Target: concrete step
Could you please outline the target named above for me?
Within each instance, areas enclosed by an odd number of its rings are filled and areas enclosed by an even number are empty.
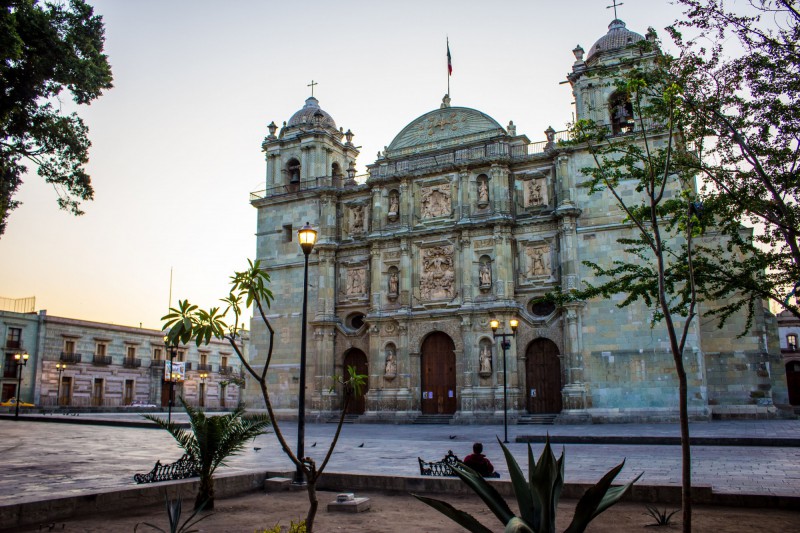
[[[555,420],[558,415],[556,414],[528,414],[522,416],[517,419],[517,425],[553,425]]]
[[[424,414],[417,417],[413,422],[413,424],[418,425],[446,425],[450,424],[453,418],[453,415],[434,415]]]

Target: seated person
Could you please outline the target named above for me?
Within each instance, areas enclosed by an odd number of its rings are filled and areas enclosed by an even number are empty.
[[[483,448],[482,443],[477,442],[473,446],[473,453],[469,455],[464,459],[463,463],[471,468],[484,477],[499,477],[499,473],[495,472],[492,463],[482,454]]]

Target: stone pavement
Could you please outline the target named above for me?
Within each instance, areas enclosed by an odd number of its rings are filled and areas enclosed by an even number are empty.
[[[133,473],[149,471],[157,458],[164,462],[175,461],[182,452],[167,433],[140,425],[141,418],[135,414],[82,415],[80,424],[48,423],[59,415],[46,416],[42,422],[0,418],[0,504],[4,504],[78,494],[132,485]],[[692,448],[693,484],[710,486],[718,493],[800,496],[800,420],[777,420],[773,421],[720,421],[691,424],[691,435],[731,445],[731,439],[766,438],[776,441],[777,446],[731,446],[697,445]],[[419,474],[417,457],[438,461],[451,449],[461,458],[468,454],[474,441],[483,441],[487,455],[505,480],[509,477],[496,436],[503,436],[503,425],[424,426],[376,424],[346,424],[326,471],[383,475],[413,476]],[[571,426],[509,426],[509,448],[524,470],[527,463],[527,445],[515,439],[547,435],[567,439],[577,436],[598,436],[597,444],[555,444],[557,455],[564,446],[567,483],[593,483],[624,458],[627,465],[618,478],[621,483],[644,471],[640,484],[680,486],[680,449],[679,445],[604,443],[602,438],[641,437],[666,438],[678,435],[677,424],[610,424]],[[256,470],[290,471],[294,469],[281,450],[274,433],[260,436],[221,470],[229,472]],[[306,452],[320,464],[335,431],[335,424],[307,424],[306,429]],[[290,445],[296,446],[296,421],[279,422]],[[91,424],[89,420],[124,421],[135,427],[114,427]],[[544,445],[532,443],[533,453],[537,458]],[[186,420],[181,413],[172,418]]]

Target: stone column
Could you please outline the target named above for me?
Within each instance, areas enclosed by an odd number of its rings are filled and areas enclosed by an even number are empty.
[[[399,300],[401,307],[407,308],[411,305],[410,298],[412,291],[413,268],[410,256],[410,240],[406,238],[401,240],[400,246],[401,248],[401,259],[400,266],[401,270],[400,281],[400,291]]]
[[[369,230],[373,231],[381,231],[385,224],[385,214],[383,206],[383,200],[386,193],[385,189],[381,186],[376,186],[371,189],[372,200],[371,198],[372,206],[370,213],[371,222]]]
[[[472,204],[470,196],[473,188],[469,178],[470,176],[469,170],[465,168],[460,170],[458,175],[461,186],[461,191],[459,205],[458,219],[461,219],[467,216],[469,216],[472,210]]]
[[[335,250],[333,246],[321,245],[317,245],[319,278],[318,281],[318,299],[315,320],[336,320],[335,309],[336,286],[335,271]]]
[[[467,233],[463,233],[460,240],[461,258],[461,279],[462,285],[461,289],[463,304],[468,305],[472,303],[475,291],[474,268],[473,261],[475,254],[471,244],[471,239]]]
[[[370,252],[370,262],[369,266],[370,276],[370,285],[369,290],[371,295],[370,312],[378,312],[382,309],[383,303],[381,296],[384,289],[381,278],[383,268],[382,261],[381,252],[379,243],[373,243]]]
[[[510,214],[511,210],[511,196],[512,192],[510,188],[509,177],[509,171],[507,166],[501,165],[494,163],[491,167],[490,173],[491,177],[491,196],[490,200],[496,212],[503,214]]]
[[[496,281],[492,281],[496,285],[495,292],[496,296],[501,299],[512,299],[514,295],[514,259],[512,251],[512,243],[511,228],[499,226],[495,228],[495,243],[494,247],[495,253],[495,268]]]
[[[310,148],[309,146],[301,146],[301,180],[305,180],[310,178],[312,174],[311,170],[309,167],[309,156],[308,152]]]

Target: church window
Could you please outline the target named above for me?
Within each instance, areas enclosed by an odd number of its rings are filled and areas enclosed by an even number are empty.
[[[289,224],[287,225],[283,225],[282,230],[283,228],[283,241],[284,243],[288,243],[292,242],[293,234],[292,226],[293,225]]]
[[[790,351],[797,351],[797,335],[793,334],[789,334],[788,336],[787,334],[787,346]]]
[[[358,312],[360,313],[354,313],[348,316],[346,320],[346,326],[353,330],[357,330],[361,328],[364,324],[364,320],[365,314]]]
[[[555,304],[551,302],[539,302],[533,301],[530,305],[530,311],[534,316],[541,317],[545,317],[550,315],[555,312],[556,308]]]
[[[623,93],[614,93],[609,100],[609,106],[611,118],[612,135],[616,135],[633,131],[634,127],[633,116],[633,107],[627,95]]]
[[[286,169],[290,184],[291,183],[300,183],[300,173],[301,167],[300,162],[296,159],[291,159],[287,164]]]
[[[331,166],[331,176],[335,178],[341,178],[342,174],[340,165],[336,162],[333,162]]]

